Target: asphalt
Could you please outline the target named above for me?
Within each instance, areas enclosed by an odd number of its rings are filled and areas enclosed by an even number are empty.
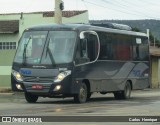
[[[21,93],[19,92],[14,92],[10,89],[12,88],[7,87],[9,88],[5,87],[0,87],[0,95],[4,95],[4,94],[8,95],[12,94],[10,95],[17,93]],[[160,88],[147,88],[142,90],[140,91],[160,91]]]

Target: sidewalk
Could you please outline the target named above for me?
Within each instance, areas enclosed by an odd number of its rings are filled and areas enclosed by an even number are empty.
[[[11,88],[7,87],[9,88],[5,87],[0,87],[0,93],[12,93],[12,92]]]

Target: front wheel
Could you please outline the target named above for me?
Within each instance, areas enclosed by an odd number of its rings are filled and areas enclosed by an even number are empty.
[[[123,91],[114,92],[114,95],[116,99],[129,99],[131,94],[131,85],[129,81],[127,81],[125,87]]]
[[[74,101],[78,103],[85,103],[87,99],[87,87],[85,83],[82,83],[80,87],[79,93],[74,96]]]
[[[34,103],[38,100],[38,96],[34,95],[30,93],[25,92],[25,98],[28,103]]]

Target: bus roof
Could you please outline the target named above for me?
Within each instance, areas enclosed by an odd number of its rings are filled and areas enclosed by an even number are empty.
[[[92,31],[105,32],[119,34],[123,34],[136,36],[140,36],[147,37],[147,34],[141,32],[137,32],[124,30],[109,28],[106,28],[97,26],[93,26],[88,24],[49,24],[45,25],[39,25],[31,27],[25,30],[26,31],[46,30],[71,30],[86,31]]]

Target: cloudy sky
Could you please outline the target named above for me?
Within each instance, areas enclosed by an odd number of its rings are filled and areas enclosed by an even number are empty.
[[[155,19],[160,20],[160,0],[63,0],[64,4],[64,10],[88,10],[89,12],[89,19],[96,19],[94,20],[103,19]],[[54,0],[0,0],[0,13],[8,13],[27,12],[46,11],[53,11],[54,9]]]

